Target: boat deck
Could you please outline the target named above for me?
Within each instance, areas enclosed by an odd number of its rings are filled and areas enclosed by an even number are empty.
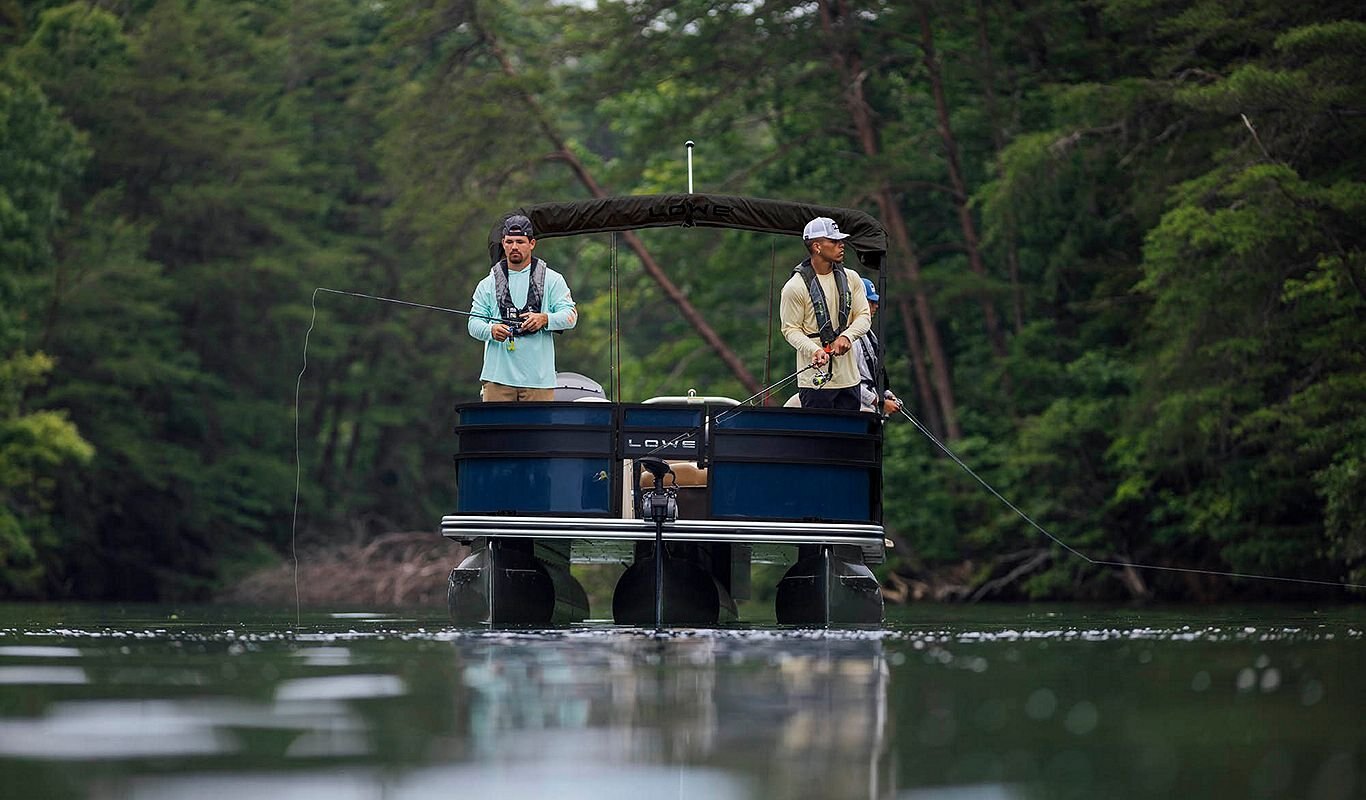
[[[777,522],[693,519],[679,519],[663,525],[664,542],[701,542],[748,543],[756,545],[780,545],[821,544],[855,546],[861,549],[866,564],[879,564],[883,561],[885,544],[883,527],[877,524]],[[646,519],[448,515],[442,518],[441,533],[445,537],[468,544],[481,537],[556,539],[580,540],[584,543],[654,541],[655,523]],[[770,556],[777,564],[786,559]],[[594,548],[582,547],[590,553]],[[599,560],[585,557],[584,561]]]

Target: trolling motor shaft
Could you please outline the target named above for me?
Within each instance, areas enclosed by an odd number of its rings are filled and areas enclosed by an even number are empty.
[[[664,476],[673,474],[671,467],[662,459],[647,456],[639,460],[640,465],[654,476],[654,487],[643,499],[644,517],[655,522],[655,559],[654,580],[655,623],[657,630],[663,626],[663,603],[664,561],[663,527],[666,522],[674,521],[677,517],[677,497],[676,478],[673,486],[665,487]]]

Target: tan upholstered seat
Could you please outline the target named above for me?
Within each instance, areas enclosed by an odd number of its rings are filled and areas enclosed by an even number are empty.
[[[701,519],[706,517],[706,495],[707,469],[697,467],[695,462],[685,461],[668,461],[675,477],[665,479],[665,487],[671,486],[676,479],[679,519]],[[640,485],[643,490],[654,489],[654,476],[647,472],[642,471]],[[629,508],[629,503],[623,507]]]
[[[679,487],[704,487],[707,482],[707,468],[697,468],[695,462],[685,461],[668,461]],[[654,476],[648,472],[642,471],[640,484],[641,488],[650,489],[654,487]],[[670,480],[666,478],[665,485],[670,485]]]

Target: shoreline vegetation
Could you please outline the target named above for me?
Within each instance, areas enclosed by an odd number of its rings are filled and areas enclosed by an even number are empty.
[[[974,483],[905,419],[889,420],[882,450],[885,530],[896,546],[878,572],[888,598],[1016,600],[1366,599],[1365,591],[1212,576],[1215,571],[1366,586],[1366,6],[1358,2],[1123,0],[947,3],[480,0],[138,0],[34,0],[0,5],[0,599],[197,602],[240,590],[237,577],[288,558],[292,542],[371,542],[302,560],[301,589],[407,600],[445,591],[434,554],[388,532],[423,530],[452,509],[452,405],[478,398],[481,347],[457,315],[489,269],[486,234],[501,214],[541,202],[699,191],[855,208],[877,217],[890,242],[879,321],[890,385],[928,432],[1057,539],[1049,541]],[[556,342],[556,366],[613,386],[625,402],[686,392],[748,398],[792,363],[771,309],[801,251],[800,238],[698,227],[540,240],[536,251],[572,285],[580,322]]]
[[[447,575],[468,553],[468,548],[429,532],[392,532],[362,544],[347,544],[334,548],[307,547],[299,553],[297,575],[297,600],[303,607],[332,607],[358,605],[388,608],[446,607]],[[215,602],[265,606],[285,606],[296,602],[296,576],[292,559],[251,572],[216,596]]]
[[[296,596],[294,564],[289,560],[254,570],[213,597],[216,602],[261,606],[286,606],[298,602],[304,607],[445,608],[447,575],[469,552],[468,548],[431,532],[390,532],[365,543],[344,544],[334,548],[305,547],[300,553]],[[902,562],[897,570],[882,570],[881,590],[888,604],[924,603],[1024,602],[1032,599],[1022,583],[1032,575],[1046,570],[1053,555],[1046,549],[1034,549],[984,564],[967,560],[929,570],[912,568]],[[1221,576],[1184,575],[1189,600],[1201,603],[1254,599],[1259,600],[1285,599],[1285,594],[1272,595],[1256,584],[1233,585]],[[1158,601],[1143,577],[1144,569],[1116,570],[1115,584],[1106,595],[1083,594],[1063,599],[1140,603]],[[595,608],[610,608],[613,587],[623,565],[575,565],[575,574],[584,585]],[[771,603],[773,587],[785,568],[755,565],[756,600]],[[1360,601],[1345,590],[1320,587],[1298,593],[1297,598],[1333,602]]]

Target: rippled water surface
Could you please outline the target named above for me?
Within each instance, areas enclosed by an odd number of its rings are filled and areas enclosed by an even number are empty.
[[[877,630],[819,631],[759,627],[655,633],[599,623],[550,631],[471,631],[448,628],[443,614],[305,614],[214,608],[0,606],[0,796],[7,798],[500,798],[830,798],[1219,797],[1356,798],[1366,796],[1366,610],[1351,606],[1127,609],[1068,606],[923,606],[893,610],[889,624]]]

